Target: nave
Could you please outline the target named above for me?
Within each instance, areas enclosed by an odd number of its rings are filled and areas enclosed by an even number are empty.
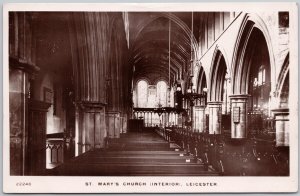
[[[76,176],[156,176],[211,176],[220,175],[215,170],[191,155],[187,154],[187,152],[179,146],[173,142],[168,142],[160,135],[152,129],[147,129],[139,132],[131,132],[123,134],[117,139],[110,139],[107,143],[106,149],[97,150],[92,150],[73,159],[58,167],[53,171],[51,171],[50,175]]]

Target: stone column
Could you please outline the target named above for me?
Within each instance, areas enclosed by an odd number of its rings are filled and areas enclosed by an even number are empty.
[[[151,115],[150,119],[151,117],[151,128],[153,125],[152,124],[152,120],[153,114],[151,111],[150,115]]]
[[[127,114],[123,113],[122,115],[123,119],[122,124],[122,133],[126,133],[127,131]]]
[[[26,171],[26,167],[29,163],[28,152],[27,154],[29,144],[28,139],[29,134],[28,129],[30,129],[28,122],[28,101],[33,98],[30,98],[29,90],[30,86],[29,81],[39,70],[39,68],[32,64],[20,62],[20,59],[16,59],[10,58],[9,62],[9,113],[10,135],[9,133],[10,141],[10,175],[24,175]]]
[[[28,90],[28,75],[24,71],[16,69],[9,69],[9,108],[10,138],[10,175],[24,175],[25,169],[24,165],[26,157],[26,152],[22,149],[25,149],[27,141],[28,131],[26,128],[27,124],[26,120],[28,99],[27,100]]]
[[[205,106],[197,106],[196,105],[195,110],[197,113],[197,124],[196,126],[198,130],[199,133],[200,131],[200,133],[205,131],[206,122],[205,117]]]
[[[83,150],[82,146],[82,142],[83,124],[83,113],[79,104],[75,104],[75,156],[77,156],[83,153],[82,150]]]
[[[199,132],[199,106],[195,106],[194,109],[194,118],[193,123],[194,125],[193,124],[194,130],[195,132]]]
[[[220,111],[221,113],[221,106],[222,102],[214,101],[216,102],[208,102],[209,116],[209,134],[221,134],[221,120],[219,114]]]
[[[275,109],[271,111],[274,113],[275,118],[276,136],[276,146],[289,146],[289,109],[287,108],[278,108],[280,109]]]
[[[48,103],[40,101],[30,99],[29,101],[28,108],[29,112],[28,113],[28,140],[27,153],[28,159],[25,171],[25,175],[44,175],[46,171],[46,159],[45,152],[46,140],[47,118],[47,113],[52,103]]]
[[[119,138],[120,136],[120,113],[115,111],[107,111],[106,114],[106,123],[108,135],[109,138]]]
[[[105,145],[104,141],[106,136],[107,136],[106,132],[105,115],[105,108],[102,104],[88,103],[78,103],[79,107],[77,111],[76,120],[77,128],[76,133],[78,133],[75,140],[78,141],[76,153],[77,151],[78,155],[85,152],[95,148],[103,148]]]
[[[231,102],[231,138],[235,138],[239,139],[246,138],[247,136],[247,113],[248,115],[247,108],[247,103],[249,95],[232,95],[230,96]]]

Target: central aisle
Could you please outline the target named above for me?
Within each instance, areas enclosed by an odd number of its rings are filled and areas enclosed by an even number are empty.
[[[210,168],[205,168],[203,164],[196,160],[192,156],[186,155],[185,151],[181,150],[177,145],[166,141],[154,131],[143,131],[141,132],[132,132],[124,134],[121,134],[121,138],[115,139],[110,139],[106,150],[100,149],[89,151],[60,166],[54,170],[54,175],[77,176],[203,176],[218,175]]]

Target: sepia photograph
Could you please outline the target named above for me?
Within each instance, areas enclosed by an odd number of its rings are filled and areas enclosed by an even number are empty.
[[[137,192],[151,193],[156,192],[294,192],[298,190],[298,35],[298,16],[296,3],[268,4],[225,4],[184,4],[89,4],[51,4],[47,5],[31,4],[26,5],[8,4],[4,6],[4,83],[4,109],[6,113],[4,120],[3,150],[4,176],[3,180],[5,192],[29,193],[34,192],[89,192],[93,193],[116,192],[120,193]],[[241,186],[234,191],[233,186]]]

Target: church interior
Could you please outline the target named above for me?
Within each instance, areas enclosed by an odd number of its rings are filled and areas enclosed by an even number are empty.
[[[141,12],[9,12],[9,91],[10,175],[15,176],[215,176],[290,176],[289,107],[289,12]]]

